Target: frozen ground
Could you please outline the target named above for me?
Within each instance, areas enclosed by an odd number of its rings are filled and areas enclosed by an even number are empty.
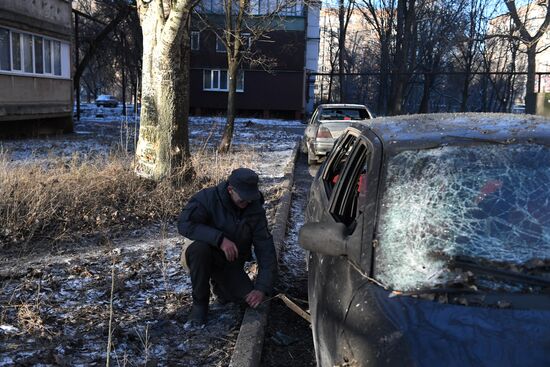
[[[102,242],[75,252],[69,249],[37,258],[29,257],[0,263],[0,366],[24,365],[43,366],[82,366],[105,365],[109,329],[112,337],[111,365],[184,366],[222,366],[228,364],[240,325],[242,310],[237,307],[212,307],[209,322],[204,330],[186,330],[183,326],[190,304],[190,283],[188,275],[178,266],[179,254],[178,237],[173,228],[151,231],[141,240],[120,239]],[[107,155],[114,149],[134,150],[136,129],[134,117],[122,118],[119,109],[98,109],[93,106],[84,106],[81,122],[75,124],[76,133],[67,136],[28,140],[0,141],[0,149],[15,165],[33,161],[44,162],[53,157],[69,157],[75,153],[88,156]],[[303,126],[297,121],[244,119],[237,119],[235,134],[235,149],[255,150],[257,159],[254,164],[261,176],[262,188],[267,194],[268,217],[273,218],[278,197],[276,188],[282,181],[284,168],[289,160],[296,141],[303,133]],[[194,149],[216,145],[223,128],[223,119],[201,117],[190,120],[190,136]]]
[[[37,139],[13,140],[0,140],[0,151],[7,155],[8,159],[17,162],[27,162],[31,160],[46,160],[51,157],[69,157],[76,153],[80,155],[95,156],[101,155],[106,156],[115,149],[120,149],[132,152],[136,142],[139,129],[136,123],[139,119],[129,111],[126,117],[121,115],[121,109],[98,108],[93,105],[83,105],[80,122],[75,120],[75,134]],[[284,151],[290,152],[294,146],[297,139],[303,135],[304,126],[297,120],[274,120],[247,118],[236,118],[233,149],[254,151],[263,155],[278,152],[279,157],[273,161],[279,161]],[[190,143],[195,149],[216,147],[223,133],[224,117],[190,117],[189,126]],[[265,161],[261,158],[258,163]]]
[[[294,185],[292,193],[292,202],[285,244],[280,254],[279,265],[279,281],[277,287],[277,291],[286,295],[291,298],[303,309],[308,310],[307,297],[307,284],[306,253],[298,244],[298,233],[304,221],[304,211],[312,178],[316,172],[318,167],[308,167],[305,155],[301,155],[296,163],[294,174]],[[270,312],[262,356],[261,366],[285,367],[290,366],[315,366],[314,349],[310,325],[303,319],[288,308],[279,300],[274,300],[271,305]]]

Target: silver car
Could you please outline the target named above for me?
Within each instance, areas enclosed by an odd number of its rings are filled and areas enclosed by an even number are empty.
[[[107,107],[116,108],[118,105],[118,101],[115,96],[109,95],[99,95],[96,99],[95,103],[97,107]]]
[[[308,164],[313,164],[318,162],[330,152],[336,140],[349,125],[354,121],[361,121],[373,118],[373,115],[365,105],[355,104],[321,104],[316,109],[308,123],[305,133],[302,146],[302,151],[308,155]]]

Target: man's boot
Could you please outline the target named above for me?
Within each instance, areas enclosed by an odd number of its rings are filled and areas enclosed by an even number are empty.
[[[194,302],[193,304],[185,326],[192,327],[202,327],[206,324],[207,318],[208,308],[208,304],[199,304]]]

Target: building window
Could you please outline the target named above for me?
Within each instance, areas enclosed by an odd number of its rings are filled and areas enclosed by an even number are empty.
[[[300,0],[288,2],[283,0],[250,0],[248,7],[248,14],[253,15],[264,15],[272,13],[284,16],[303,16],[303,1]],[[197,7],[198,13],[205,13],[222,14],[225,12],[224,7],[224,0],[201,0]],[[237,14],[239,9],[239,2],[232,2],[232,10],[233,14]]]
[[[208,69],[203,71],[203,90],[210,91],[228,91],[229,82],[227,70],[214,69],[212,70]],[[244,71],[239,69],[237,76],[236,92],[244,92]]]
[[[198,6],[198,8],[199,12],[204,13],[224,14],[223,0],[201,0]]]
[[[23,34],[23,40],[22,44],[23,54],[23,58],[24,72],[28,73],[32,73],[34,72],[33,63],[33,45],[32,43],[33,39],[32,35],[27,34]]]
[[[53,74],[57,75],[61,75],[61,46],[60,42],[56,41],[53,41],[53,49],[52,53],[53,59],[53,66],[54,66],[53,70]]]
[[[225,53],[226,52],[226,48],[222,40],[218,37],[216,37],[216,52],[223,53]]]
[[[275,13],[284,16],[303,16],[303,2],[299,0],[291,2],[283,2],[280,0],[250,0],[249,11],[250,15],[263,15],[271,13]]]
[[[13,66],[13,70],[19,71],[22,70],[21,65],[21,34],[16,32],[12,32],[12,50],[13,60],[12,64]]]
[[[43,69],[43,39],[44,38],[35,36],[34,39],[34,44],[35,66],[35,73],[39,74],[43,74],[44,70]]]
[[[44,61],[44,65],[45,73],[47,74],[51,74],[52,72],[51,48],[51,46],[52,40],[44,40],[44,56],[45,54]]]
[[[0,72],[8,72],[18,74],[32,74],[38,76],[57,76],[66,78],[70,78],[70,47],[69,43],[59,41],[32,34],[15,31],[7,28],[0,28]]]
[[[0,28],[0,70],[11,70],[11,55],[9,35],[9,29]]]
[[[242,33],[241,36],[242,43],[242,47],[246,50],[250,49],[252,44],[252,39],[250,34],[248,33]]]
[[[196,31],[192,31],[191,34],[191,50],[199,50],[200,48],[200,32]]]
[[[241,92],[245,91],[244,90],[244,72],[243,70],[239,70],[237,74],[237,78],[236,91]]]
[[[302,1],[297,1],[295,2],[290,2],[284,5],[283,6],[280,12],[281,15],[292,16],[302,16],[303,14],[303,5]]]

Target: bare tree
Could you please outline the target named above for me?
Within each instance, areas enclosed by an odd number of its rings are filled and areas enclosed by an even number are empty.
[[[346,39],[349,22],[355,6],[355,0],[338,0],[338,18],[339,22],[338,33],[338,66],[340,90],[340,102],[344,104],[347,100],[345,90],[345,78],[344,74],[345,70],[346,48]]]
[[[489,9],[490,5],[488,1],[484,0],[469,0],[463,21],[464,25],[459,28],[461,33],[457,41],[453,56],[458,66],[459,70],[464,71],[463,81],[461,91],[461,96],[460,111],[465,112],[468,108],[467,104],[470,94],[470,86],[474,78],[475,72],[479,71],[483,64],[481,59],[483,40],[486,34],[487,18],[492,16],[496,8]]]
[[[136,174],[155,180],[159,180],[168,176],[181,167],[189,156],[188,119],[189,103],[189,25],[192,8],[197,4],[192,0],[138,0],[137,7],[143,33],[142,105],[139,139],[136,151]]]
[[[89,35],[89,39],[85,46],[86,49],[80,60],[77,60],[77,65],[73,77],[74,84],[77,91],[80,84],[80,79],[85,70],[90,62],[99,50],[101,50],[101,44],[128,15],[130,11],[130,3],[123,1],[119,1],[109,4],[111,12],[106,13],[111,15],[112,19],[107,19],[107,24],[98,19],[96,25],[101,25],[103,28],[93,35]],[[98,17],[101,17],[101,14],[97,14]],[[99,3],[100,6],[105,4]]]
[[[273,0],[266,3],[268,7],[260,7],[260,2],[252,0],[215,0],[219,2],[220,8],[216,10],[202,4],[196,7],[195,15],[203,28],[215,34],[217,41],[222,43],[227,55],[228,96],[227,103],[227,118],[222,137],[218,149],[221,154],[229,151],[232,142],[236,112],[236,94],[239,77],[239,71],[244,62],[269,70],[274,64],[274,60],[261,53],[258,49],[251,47],[254,43],[267,40],[267,34],[277,28],[280,18],[285,16],[287,12],[295,10],[304,4],[299,0]],[[217,10],[222,14],[223,22],[211,14]]]
[[[514,0],[506,0],[505,3],[509,11],[512,19],[519,31],[519,38],[526,47],[528,64],[527,69],[527,76],[526,91],[528,96],[535,91],[536,58],[538,42],[547,31],[550,26],[550,0],[540,0],[535,3],[535,6],[539,6],[546,9],[544,18],[533,36],[529,33],[528,27],[533,26],[534,20],[530,18],[530,4],[525,9],[523,20],[520,17]],[[529,113],[534,113],[534,105],[528,103]]]
[[[236,95],[238,71],[244,55],[245,44],[248,44],[247,40],[243,34],[243,29],[247,27],[244,23],[247,11],[250,6],[250,0],[223,0],[223,5],[224,20],[223,24],[219,26],[210,18],[203,8],[199,6],[196,11],[197,16],[206,27],[215,34],[217,38],[217,42],[222,42],[226,50],[228,70],[227,69],[228,81],[227,118],[224,130],[218,150],[221,154],[228,152],[231,146],[234,128],[234,122],[236,115]]]
[[[416,30],[418,41],[418,45],[416,61],[418,66],[418,70],[424,73],[424,78],[422,96],[418,110],[419,113],[428,113],[430,108],[430,98],[432,90],[436,82],[437,73],[444,69],[444,65],[449,58],[451,49],[456,43],[459,26],[459,21],[463,11],[465,1],[449,1],[442,0],[422,2],[418,8],[416,26]]]
[[[518,56],[520,49],[520,40],[514,36],[517,30],[514,24],[509,17],[503,16],[495,19],[492,26],[496,29],[489,30],[489,34],[483,50],[483,58],[484,68],[486,72],[497,72],[497,74],[489,75],[485,79],[491,87],[490,93],[483,99],[487,98],[487,102],[484,110],[495,111],[506,111],[508,106],[512,103],[516,90],[516,76],[512,73],[525,68]]]
[[[397,0],[397,18],[395,44],[395,55],[393,61],[391,91],[388,110],[389,114],[394,115],[398,115],[402,113],[402,107],[404,99],[404,91],[409,79],[409,74],[413,67],[412,56],[414,47],[416,16],[416,0]]]
[[[396,0],[359,0],[358,7],[367,21],[375,31],[377,36],[380,47],[379,58],[379,65],[380,77],[376,112],[384,115],[387,111],[389,81],[390,63],[392,56],[391,44],[392,44],[395,27],[395,16]]]
[[[321,42],[320,57],[322,70],[329,72],[326,99],[324,96],[324,90],[326,82],[322,79],[321,83],[321,101],[326,102],[330,102],[334,100],[333,96],[334,86],[334,75],[337,69],[337,64],[339,52],[338,39],[338,22],[336,9],[332,8],[326,8],[324,14],[323,21],[320,32],[321,34]]]
[[[128,1],[122,0],[114,0],[110,1],[104,0],[77,0],[74,5],[75,33],[75,45],[76,55],[75,60],[76,66],[73,75],[73,83],[76,95],[77,111],[77,118],[80,119],[80,101],[81,79],[86,73],[85,89],[88,89],[88,100],[90,96],[88,87],[95,83],[90,83],[90,79],[98,76],[89,72],[89,67],[98,56],[101,57],[113,56],[111,49],[108,45],[108,41],[112,38],[113,31],[126,19],[131,12],[131,5]]]

